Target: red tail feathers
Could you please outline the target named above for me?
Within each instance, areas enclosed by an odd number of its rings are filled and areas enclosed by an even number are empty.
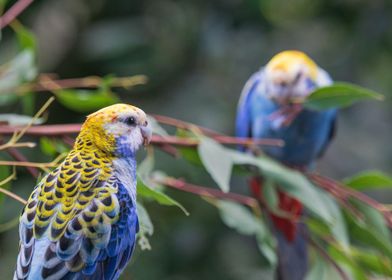
[[[267,210],[275,227],[282,232],[283,232],[287,240],[291,242],[295,239],[297,232],[297,220],[302,214],[303,209],[303,205],[296,199],[281,191],[278,191],[279,202],[278,206],[280,210],[291,217],[284,217],[276,215],[271,212]],[[262,178],[258,177],[255,177],[250,180],[250,186],[254,196],[258,199],[263,200],[262,194]],[[264,204],[266,204],[262,201],[260,201]]]

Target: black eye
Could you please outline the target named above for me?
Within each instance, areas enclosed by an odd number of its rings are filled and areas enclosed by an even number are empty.
[[[136,118],[134,117],[130,117],[126,119],[125,122],[127,125],[131,126],[135,126],[136,124]]]

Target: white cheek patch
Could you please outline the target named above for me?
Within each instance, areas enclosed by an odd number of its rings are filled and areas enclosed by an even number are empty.
[[[104,128],[108,134],[110,134],[120,141],[118,144],[119,145],[123,146],[130,149],[130,150],[135,151],[142,145],[144,140],[140,128],[136,126],[135,127],[131,127],[124,123],[118,122],[113,123],[105,124]]]
[[[114,122],[116,123],[108,123],[104,125],[104,127],[105,131],[109,134],[111,134],[117,137],[118,136],[129,134],[131,131],[133,129],[124,123],[118,122]]]
[[[144,141],[143,136],[140,129],[138,127],[134,127],[136,128],[131,129],[130,133],[128,133],[122,136],[120,139],[121,142],[118,144],[120,145],[128,147],[133,151],[136,151],[142,145]]]

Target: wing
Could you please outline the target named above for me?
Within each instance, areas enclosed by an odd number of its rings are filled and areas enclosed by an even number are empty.
[[[327,112],[326,111],[327,116],[327,120],[330,124],[329,128],[329,132],[322,146],[318,155],[318,158],[323,156],[333,138],[334,138],[336,132],[337,122],[337,111],[336,109],[332,109]],[[331,85],[333,81],[330,75],[323,69],[319,67],[318,70],[318,74],[316,82],[317,86],[320,87]]]
[[[251,137],[252,133],[251,128],[252,130],[251,107],[251,101],[252,97],[255,93],[258,85],[259,85],[261,78],[261,72],[257,72],[250,77],[250,78],[246,83],[242,91],[237,109],[236,124],[236,137]],[[241,145],[240,149],[243,150],[246,148]]]
[[[337,111],[334,109],[329,112],[328,111],[329,117],[329,124],[330,122],[329,131],[327,137],[324,142],[321,148],[320,147],[320,152],[318,153],[317,158],[318,158],[322,157],[325,153],[330,143],[334,137],[336,133],[337,123]]]
[[[136,207],[126,190],[110,172],[109,163],[100,168],[95,168],[93,163],[80,156],[71,154],[63,164],[45,177],[35,189],[22,213],[19,230],[20,238],[20,249],[14,279],[115,279],[125,266],[131,256],[135,242],[135,237],[138,227]]]

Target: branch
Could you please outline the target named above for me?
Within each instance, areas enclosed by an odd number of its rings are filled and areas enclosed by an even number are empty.
[[[41,74],[39,77],[37,82],[33,83],[28,83],[21,86],[16,89],[16,94],[22,94],[30,92],[53,91],[62,89],[77,88],[96,88],[101,86],[104,80],[103,78],[96,76],[90,76],[82,78],[64,79],[55,80],[51,78],[49,74]],[[145,84],[147,81],[147,77],[143,75],[134,75],[136,76],[124,77],[115,77],[109,82],[110,87],[121,87],[127,89],[137,85]]]
[[[34,126],[27,129],[23,134],[34,136],[61,136],[69,134],[75,134],[79,133],[82,124],[61,124],[59,125],[46,125]],[[223,144],[248,145],[253,144],[273,146],[282,146],[284,141],[277,139],[262,139],[240,138],[233,137],[221,135],[217,135],[211,138]],[[151,143],[154,144],[168,144],[180,146],[191,147],[196,147],[200,142],[196,139],[184,138],[173,136],[165,136],[153,135]],[[21,127],[11,126],[0,126],[0,134],[9,135],[20,131]]]
[[[28,159],[20,152],[15,148],[9,148],[8,150],[7,148],[7,153],[13,157],[16,161],[21,162],[28,162]],[[31,166],[26,166],[27,171],[35,178],[38,178],[39,174],[39,170],[35,167]]]
[[[21,202],[22,204],[26,204],[27,202],[26,200],[21,197],[17,195],[12,192],[0,187],[0,192],[12,198],[17,201]]]
[[[339,274],[343,280],[350,280],[350,278],[346,273],[335,261],[327,252],[312,239],[308,236],[306,236],[307,238],[308,243],[317,251],[318,251],[321,256],[332,265]]]
[[[154,182],[173,188],[186,192],[192,193],[200,196],[213,198],[218,199],[224,199],[229,200],[254,208],[259,207],[258,201],[254,198],[234,193],[226,193],[219,190],[205,187],[188,183],[182,180],[177,179],[169,177],[162,180],[153,180]]]
[[[0,18],[0,30],[7,26],[23,12],[33,1],[34,0],[19,0],[2,16]]]
[[[346,187],[340,183],[332,179],[316,174],[308,174],[309,178],[322,188],[329,192],[333,195],[343,199],[354,198],[368,205],[382,213],[389,227],[392,228],[392,214],[389,209],[382,204],[371,198],[362,193],[355,191]]]
[[[17,143],[29,129],[34,123],[45,111],[55,99],[54,97],[50,97],[40,109],[33,117],[30,122],[19,130],[18,131],[14,130],[12,133],[12,136],[10,140],[6,143],[2,145],[0,145],[0,150],[9,149],[7,148],[14,147],[23,146],[23,147],[27,146],[28,148],[30,143]]]
[[[220,133],[210,129],[187,122],[183,121],[173,118],[165,116],[154,114],[150,115],[160,123],[172,126],[183,129],[190,130],[194,129],[195,128],[199,129],[200,131],[209,136],[220,136],[224,135]]]

